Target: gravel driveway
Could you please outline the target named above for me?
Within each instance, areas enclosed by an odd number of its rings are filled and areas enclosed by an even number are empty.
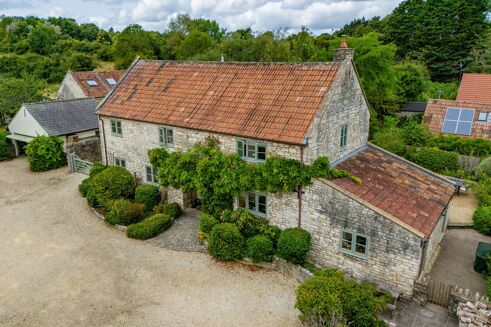
[[[77,186],[85,176],[67,173],[65,168],[45,173],[30,173],[24,158],[0,163],[0,325],[13,326],[263,326],[296,326],[298,311],[293,308],[297,283],[293,279],[272,271],[252,271],[239,265],[216,262],[206,254],[171,251],[148,243],[129,239],[94,216],[78,193]]]

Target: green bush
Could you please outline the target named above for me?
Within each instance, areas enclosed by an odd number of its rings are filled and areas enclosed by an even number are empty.
[[[489,299],[490,296],[491,298],[491,275],[488,275],[486,278],[487,294]]]
[[[479,202],[480,206],[491,206],[491,177],[483,177],[475,187],[475,189]]]
[[[110,209],[110,202],[120,198],[131,198],[134,193],[134,180],[132,174],[122,167],[116,166],[111,166],[96,175],[92,179],[92,188],[98,203],[105,207],[106,209]]]
[[[279,227],[272,225],[266,224],[263,224],[259,225],[259,234],[267,236],[272,242],[275,249],[277,246],[277,242],[279,237],[281,233],[281,229]]]
[[[435,172],[443,173],[447,170],[453,171],[454,170],[459,170],[458,157],[457,153],[440,150],[436,148],[422,147],[424,148],[412,148],[407,154],[407,158],[411,161],[423,167]]]
[[[243,259],[245,252],[245,244],[244,239],[237,227],[233,224],[229,223],[220,223],[213,227],[212,231],[209,238],[209,244],[208,249],[211,255],[219,259],[227,261]]]
[[[87,202],[90,207],[94,208],[98,206],[98,203],[94,193],[92,187],[91,187],[87,189],[86,196]]]
[[[199,231],[206,234],[210,234],[214,226],[218,224],[219,222],[216,218],[211,215],[204,213],[203,213],[200,218],[199,225]]]
[[[144,204],[134,203],[127,199],[118,199],[113,201],[111,205],[111,209],[109,213],[106,217],[106,222],[112,225],[118,224],[121,225],[128,225],[137,223],[141,221],[144,217]]]
[[[157,214],[145,219],[138,223],[128,226],[126,232],[128,237],[138,239],[148,239],[154,237],[169,227],[172,223],[172,219],[169,215],[161,214]]]
[[[174,202],[172,203],[161,204],[156,206],[155,205],[154,210],[153,209],[154,214],[165,214],[170,216],[174,219],[175,219],[181,216],[183,212],[179,204]]]
[[[406,145],[402,136],[402,131],[398,128],[393,127],[389,128],[384,128],[374,133],[373,139],[373,143],[381,147],[390,152],[400,156],[405,156],[407,149]]]
[[[287,228],[281,232],[278,241],[277,247],[278,255],[283,258],[289,262],[297,264],[302,264],[306,255],[310,249],[311,243],[311,237],[310,233],[303,229],[299,228]]]
[[[487,234],[487,235],[491,234],[491,206],[479,206],[475,211],[473,217],[474,224],[474,228],[479,232],[483,234]]]
[[[97,162],[94,162],[91,168],[89,173],[89,177],[91,177],[91,178],[98,174],[107,168],[108,166],[100,162],[96,161]]]
[[[7,142],[7,133],[5,130],[1,129],[0,130],[0,161],[8,159],[9,157]]]
[[[268,223],[265,219],[255,216],[247,210],[243,208],[240,208],[232,213],[233,218],[232,218],[235,222],[235,224],[241,233],[245,238],[249,238],[258,234],[259,232],[259,226]]]
[[[378,295],[375,284],[360,284],[351,279],[346,280],[343,273],[333,269],[329,269],[316,273],[313,278],[308,279],[298,287],[295,307],[301,312],[301,320],[307,323],[315,323],[323,322],[322,326],[381,326],[382,324],[375,315],[376,312],[383,311],[392,298],[389,294],[384,294]]]
[[[62,166],[66,163],[66,158],[63,149],[63,140],[59,138],[54,138],[46,136],[38,136],[30,140],[32,141],[26,145],[26,152],[31,170],[36,172],[45,171],[58,168]]]
[[[477,168],[477,170],[479,173],[483,173],[487,175],[489,177],[491,177],[491,156],[482,161]]]
[[[135,194],[135,202],[145,204],[145,211],[151,211],[160,201],[160,195],[159,188],[155,186],[148,184],[143,184],[136,187]]]
[[[271,262],[273,258],[274,252],[273,243],[267,236],[263,235],[256,235],[256,236],[249,238],[246,243],[246,255],[251,258],[255,262]]]
[[[465,155],[477,156],[482,158],[486,158],[487,156],[491,155],[491,140],[476,138],[466,138],[453,135],[447,135],[441,134],[432,138],[429,144],[442,150],[456,152],[460,154]]]
[[[406,145],[422,147],[427,145],[427,143],[431,140],[432,136],[431,132],[430,132],[426,126],[414,120],[410,120],[407,124],[402,130],[402,134],[401,135],[403,140]]]
[[[78,187],[80,193],[82,197],[86,197],[88,192],[91,187],[91,179],[89,178],[85,178]]]

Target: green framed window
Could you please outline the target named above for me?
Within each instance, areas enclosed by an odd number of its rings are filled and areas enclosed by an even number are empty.
[[[118,157],[114,157],[114,162],[116,166],[120,166],[124,168],[126,168],[126,160]]]
[[[240,195],[238,201],[238,205],[239,207],[248,209],[249,212],[255,215],[267,218],[268,214],[268,198],[266,194],[262,192],[245,192]]]
[[[154,170],[152,166],[146,166],[146,175],[145,173],[146,179],[146,183],[153,184],[158,184],[157,174],[155,170]]]
[[[365,235],[356,233],[351,231],[342,230],[340,236],[340,242],[339,249],[341,252],[349,254],[360,258],[367,259],[368,257],[369,237]]]
[[[262,162],[266,160],[267,152],[267,148],[266,143],[249,140],[241,139],[237,139],[237,152],[241,158],[248,161],[257,162]]]
[[[122,126],[121,121],[117,120],[111,120],[111,131],[112,135],[122,137]]]
[[[159,142],[161,146],[165,146],[170,147],[174,146],[174,131],[172,128],[164,127],[160,127],[159,130]]]
[[[348,139],[348,124],[345,124],[341,126],[340,143],[340,148],[342,149],[346,148]]]

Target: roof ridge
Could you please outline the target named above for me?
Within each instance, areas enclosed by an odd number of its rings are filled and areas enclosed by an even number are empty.
[[[451,102],[467,104],[484,105],[491,105],[491,103],[487,102],[480,102],[474,101],[462,100],[454,99],[456,100],[442,99],[428,99],[428,103],[433,103],[443,101],[447,101]]]
[[[313,62],[266,62],[244,61],[214,61],[210,60],[206,61],[194,60],[172,60],[150,59],[140,59],[140,62],[147,62],[170,63],[174,63],[207,64],[218,64],[222,65],[227,64],[233,64],[256,65],[297,65],[301,66],[304,65],[306,66],[325,65],[337,66],[343,63],[331,61],[333,62],[325,62],[321,61]]]
[[[22,106],[29,106],[39,104],[51,103],[64,102],[86,101],[90,100],[97,101],[95,98],[91,97],[83,97],[85,98],[66,99],[48,99],[36,102],[22,103]]]

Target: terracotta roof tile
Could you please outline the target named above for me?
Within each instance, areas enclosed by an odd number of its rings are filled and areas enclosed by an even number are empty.
[[[82,89],[84,93],[87,97],[95,97],[93,98],[103,97],[113,89],[115,85],[111,85],[107,80],[110,79],[114,79],[117,83],[125,71],[85,71],[81,72],[69,72],[77,82]],[[93,80],[98,84],[95,86],[91,86],[86,82],[89,80]]]
[[[491,74],[485,74],[465,73],[462,78],[457,97],[457,101],[464,101],[484,103],[491,103]]]
[[[100,115],[227,134],[286,143],[302,144],[309,125],[320,107],[325,95],[338,71],[338,65],[333,63],[328,64],[260,63],[180,62],[139,60],[127,74],[121,84],[108,98],[99,111]]]
[[[424,123],[428,126],[431,131],[436,134],[440,134],[445,117],[448,108],[460,108],[475,109],[475,114],[470,137],[477,138],[491,138],[491,122],[478,122],[478,112],[491,112],[491,103],[480,103],[464,101],[442,100],[429,100],[423,119]]]
[[[349,179],[335,179],[331,181],[347,191],[423,233],[426,237],[430,235],[451,198],[454,192],[454,187],[440,179],[435,177],[413,165],[409,164],[397,157],[379,149],[370,146],[337,165],[337,168],[348,170],[363,181],[361,185],[355,183]]]

